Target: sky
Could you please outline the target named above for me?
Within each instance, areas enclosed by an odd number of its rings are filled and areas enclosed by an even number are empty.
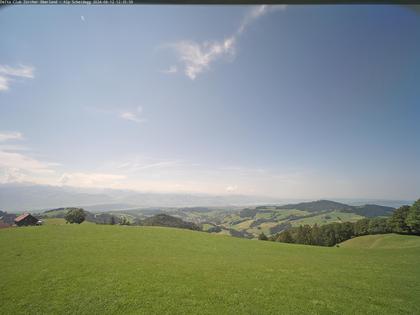
[[[193,6],[140,5],[136,6],[19,6],[0,9],[0,183],[28,183],[89,188],[133,189],[137,191],[256,195],[283,198],[356,198],[417,199],[420,192],[420,14],[407,6],[284,6]]]

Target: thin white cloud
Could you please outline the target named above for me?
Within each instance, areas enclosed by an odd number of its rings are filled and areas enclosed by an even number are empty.
[[[0,91],[5,91],[9,89],[9,80],[6,76],[0,75]]]
[[[65,173],[60,177],[59,182],[58,180],[59,185],[64,185],[80,187],[102,187],[106,188],[109,187],[111,188],[117,185],[121,185],[119,181],[123,180],[127,177],[123,175],[103,173],[90,173],[76,172],[74,173]]]
[[[254,7],[248,13],[243,19],[241,24],[237,31],[239,35],[240,34],[243,33],[249,25],[250,24],[261,17],[267,14],[268,13],[281,10],[285,10],[287,7],[287,5],[262,5]]]
[[[222,57],[230,56],[234,56],[235,52],[235,42],[236,38],[234,36],[227,38],[221,42],[216,41],[214,42],[205,42],[201,44],[191,41],[181,41],[173,45],[178,55],[180,62],[184,64],[184,73],[192,80],[196,79],[197,75],[209,69],[211,63]]]
[[[143,121],[139,118],[138,118],[136,114],[132,112],[122,112],[120,115],[121,118],[127,120],[128,120],[139,123]]]
[[[259,5],[261,6],[254,7],[246,14],[236,31],[231,35],[220,41],[216,41],[199,43],[189,40],[184,40],[168,46],[173,48],[176,53],[185,75],[192,80],[195,80],[199,74],[210,69],[211,64],[215,61],[224,58],[234,58],[235,54],[238,37],[246,30],[249,25],[268,13],[273,11],[286,9],[286,5]]]
[[[20,169],[25,171],[39,173],[44,172],[48,173],[53,171],[50,167],[57,165],[54,163],[50,163],[42,162],[29,156],[25,154],[14,152],[0,151],[0,168],[8,169],[12,168],[16,169]]]
[[[138,106],[136,109],[132,110],[128,110],[120,111],[116,109],[110,109],[94,107],[87,106],[84,109],[96,115],[97,114],[111,115],[119,118],[122,119],[137,123],[141,123],[146,122],[146,119],[142,116],[143,110],[142,106]]]
[[[33,79],[34,77],[34,72],[35,68],[31,66],[21,65],[18,66],[20,67],[11,67],[7,65],[0,65],[0,91],[5,91],[9,90],[11,81],[13,81],[17,78]]]
[[[168,74],[174,74],[178,72],[178,67],[175,65],[173,65],[168,68],[168,69],[160,71],[161,73]]]
[[[0,132],[0,142],[2,142],[12,140],[22,140],[23,138],[23,137],[22,133],[18,132]]]
[[[0,74],[8,76],[12,76],[28,78],[34,78],[34,68],[30,66],[21,65],[17,68],[15,68],[5,65],[0,65]]]
[[[80,18],[83,23],[85,21],[85,17],[82,15],[81,14]]]
[[[142,116],[143,109],[140,105],[139,107],[137,107],[136,111],[125,111],[120,113],[119,116],[120,118],[131,121],[137,123],[141,123],[146,121]]]
[[[117,166],[117,168],[124,171],[128,171],[131,173],[145,170],[154,169],[163,169],[173,167],[179,164],[179,162],[175,160],[171,160],[167,161],[163,161],[151,163],[133,162],[126,162],[121,164]]]
[[[0,182],[5,183],[21,182],[25,179],[25,175],[23,174],[19,168],[7,168],[9,169],[4,169],[4,175],[2,179],[0,179]]]
[[[25,182],[38,184],[59,185],[66,185],[80,187],[111,187],[121,185],[121,180],[125,179],[126,175],[109,173],[100,173],[68,172],[62,173],[56,168],[61,164],[42,161],[36,158],[31,157],[28,152],[16,152],[16,149],[22,149],[11,145],[0,145],[0,183]],[[21,134],[16,133],[12,136],[10,132],[7,137],[2,137],[4,138],[17,140],[22,138]]]
[[[8,144],[0,144],[0,182],[6,183],[11,182],[19,182],[27,180],[36,182],[38,178],[44,178],[55,174],[54,166],[59,165],[56,163],[44,162],[30,156],[27,151],[29,151],[27,147],[19,145],[6,143]],[[24,139],[23,134],[19,132],[16,131],[12,132],[0,132],[0,142],[13,141],[19,141]]]
[[[10,151],[14,152],[17,151],[30,151],[30,149],[26,146],[14,144],[1,144],[0,142],[0,151]]]
[[[231,186],[227,186],[225,190],[227,190],[225,191],[229,193],[236,192],[238,190],[238,186],[234,185],[229,185]]]

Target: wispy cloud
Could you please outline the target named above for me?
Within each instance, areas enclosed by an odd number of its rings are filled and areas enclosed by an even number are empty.
[[[28,148],[19,145],[11,144],[0,144],[0,182],[13,182],[39,178],[41,176],[48,176],[55,173],[54,167],[58,165],[57,163],[44,162],[30,156]],[[16,131],[12,132],[0,132],[0,142],[23,140],[24,138],[22,133]]]
[[[80,18],[82,22],[85,22],[85,18],[82,14],[80,17]]]
[[[138,118],[136,114],[132,112],[122,112],[120,115],[121,118],[127,120],[128,120],[139,123],[143,121],[139,118]]]
[[[189,40],[185,40],[169,45],[176,53],[180,63],[182,66],[184,74],[192,80],[196,79],[199,74],[210,69],[211,64],[217,60],[224,58],[234,58],[237,44],[239,36],[247,29],[249,25],[268,13],[278,10],[284,10],[286,5],[262,5],[253,8],[246,14],[236,31],[231,36],[226,36],[223,40],[217,41],[207,41],[200,43]],[[174,73],[172,72],[164,72],[167,73]]]
[[[21,152],[26,151],[30,151],[30,150],[27,146],[15,144],[6,144],[0,143],[0,151],[13,151],[11,152],[19,151]]]
[[[140,105],[139,107],[137,107],[136,111],[124,111],[119,114],[120,118],[131,121],[137,123],[141,123],[146,121],[142,116],[143,109]]]
[[[243,19],[241,24],[237,31],[237,35],[243,33],[250,24],[261,17],[271,12],[285,10],[287,7],[287,5],[261,5],[251,9],[248,13]]]
[[[12,140],[22,140],[23,138],[23,137],[22,133],[18,132],[0,132],[0,142]]]
[[[192,81],[196,78],[198,74],[202,73],[203,71],[208,70],[212,62],[222,57],[230,56],[234,56],[235,52],[235,42],[236,38],[234,36],[227,38],[221,42],[216,41],[212,42],[205,42],[200,44],[193,41],[181,41],[173,45],[178,55],[180,61],[184,66],[184,72]]]
[[[236,192],[238,190],[238,186],[234,185],[231,185],[227,186],[225,190],[227,190],[225,191],[229,193]]]
[[[18,78],[33,79],[34,77],[34,72],[35,68],[31,66],[21,65],[18,67],[11,67],[7,65],[0,65],[0,91],[5,91],[9,90],[11,82]]]
[[[60,177],[59,181],[58,181],[60,185],[64,185],[80,187],[102,187],[106,188],[107,187],[111,188],[115,186],[120,184],[119,181],[124,180],[126,176],[116,174],[102,173],[90,173],[77,172],[73,173],[65,173]]]
[[[124,158],[123,160],[113,161],[107,163],[107,169],[112,169],[117,172],[124,174],[132,174],[138,172],[142,172],[150,170],[152,171],[163,170],[167,171],[169,169],[184,165],[181,160],[173,159],[157,158],[148,156],[131,156],[133,157]]]
[[[57,165],[54,163],[48,163],[40,161],[29,156],[21,153],[14,152],[0,151],[0,168],[11,169],[18,169],[26,171],[31,172],[39,173],[52,172],[51,167]]]
[[[30,66],[21,65],[17,68],[15,68],[5,65],[0,65],[0,74],[8,76],[12,76],[28,78],[34,78],[34,68]]]
[[[170,66],[168,69],[164,70],[162,70],[159,72],[166,74],[174,74],[178,72],[178,67],[175,65]]]
[[[141,123],[146,122],[146,120],[143,116],[143,108],[142,106],[138,106],[137,108],[129,110],[119,110],[115,108],[102,108],[88,106],[84,108],[85,110],[96,115],[111,115],[111,116],[137,123]]]

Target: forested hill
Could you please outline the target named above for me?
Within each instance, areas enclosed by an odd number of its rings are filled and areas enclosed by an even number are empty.
[[[113,213],[92,213],[79,208],[61,208],[49,210],[41,214],[37,214],[37,216],[43,219],[56,218],[65,218],[68,211],[75,210],[83,210],[86,221],[98,224],[110,224],[131,225],[154,226],[170,227],[194,230],[201,230],[200,226],[192,222],[185,221],[180,218],[164,214],[157,214],[142,220],[138,218],[122,213],[115,212]]]
[[[311,212],[329,211],[336,210],[348,210],[352,207],[351,206],[341,203],[333,201],[325,200],[317,200],[319,201],[305,202],[294,204],[287,204],[282,206],[278,206],[277,209],[294,209]]]
[[[367,205],[357,206],[352,206],[352,207],[350,211],[357,214],[368,217],[385,216],[393,215],[392,214],[395,209],[395,208],[384,206],[372,204],[365,204]]]
[[[154,216],[145,219],[141,221],[140,220],[140,225],[147,226],[154,226],[173,227],[194,230],[201,230],[200,227],[193,223],[184,221],[182,219],[178,218],[165,214],[158,214]]]
[[[295,209],[303,211],[313,212],[330,211],[337,210],[345,212],[349,212],[368,217],[382,216],[386,216],[391,215],[395,208],[385,206],[377,205],[371,205],[353,206],[342,203],[332,201],[328,200],[317,200],[319,201],[305,202],[294,204],[289,204],[281,206],[276,207],[276,209]]]

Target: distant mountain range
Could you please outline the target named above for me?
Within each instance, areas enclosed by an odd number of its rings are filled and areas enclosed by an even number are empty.
[[[140,192],[127,190],[105,189],[87,189],[81,188],[26,184],[14,184],[0,184],[0,209],[9,212],[39,211],[63,207],[81,207],[93,212],[99,212],[134,209],[152,207],[214,207],[237,206],[268,205],[279,205],[292,202],[297,200],[289,200],[266,197],[254,196],[232,195],[214,195],[179,193],[162,193]],[[397,207],[403,204],[411,204],[413,201],[374,201],[383,205]],[[354,205],[352,206],[336,203],[333,205],[339,207],[352,207],[352,210],[358,209],[357,205],[361,204],[361,200],[346,200],[345,202]],[[302,203],[303,206],[311,203]],[[320,207],[322,205],[313,205]],[[363,211],[362,208],[357,211]]]
[[[41,185],[17,184],[0,184],[0,209],[9,212],[37,211],[65,207],[81,207],[93,212],[111,211],[150,207],[188,207],[201,206],[206,207],[217,206],[254,205],[270,203],[282,203],[281,200],[267,197],[232,195],[227,195],[219,196],[215,195],[179,193],[157,193],[141,192],[126,190],[104,189],[86,189],[70,187],[64,187]]]
[[[330,211],[336,210],[344,212],[353,213],[366,217],[385,216],[391,215],[394,210],[393,207],[384,206],[372,204],[368,204],[357,206],[353,206],[333,201],[325,200],[317,200],[319,201],[296,203],[298,204],[289,204],[281,206],[275,207],[278,209],[294,209],[311,212]]]

